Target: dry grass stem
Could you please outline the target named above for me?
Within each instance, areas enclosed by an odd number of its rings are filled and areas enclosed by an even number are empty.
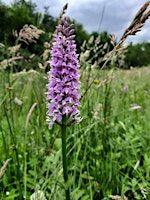
[[[9,59],[6,59],[1,62],[0,63],[0,71],[3,71],[4,70],[9,66],[17,65],[16,61],[18,60],[22,60],[24,58],[21,56],[17,56]]]
[[[8,164],[11,159],[7,159],[4,164],[0,170],[0,179],[2,177],[5,172],[6,169]]]
[[[130,35],[134,35],[141,30],[141,29],[144,25],[147,19],[149,18],[150,14],[150,10],[146,11],[147,10],[149,5],[150,5],[150,1],[147,1],[140,9],[135,16],[133,20],[129,26],[125,31],[122,36],[120,40],[120,41],[124,40],[123,41]]]
[[[24,68],[24,70],[13,74],[12,75],[15,79],[17,77],[24,76],[26,74],[32,75],[36,74],[39,75],[40,73],[35,70],[31,69],[32,70],[26,71]]]
[[[109,199],[110,198],[114,200],[128,200],[128,198],[126,196],[122,197],[118,195],[109,195]]]
[[[26,118],[26,128],[28,128],[28,124],[33,111],[37,104],[36,101],[31,107]]]

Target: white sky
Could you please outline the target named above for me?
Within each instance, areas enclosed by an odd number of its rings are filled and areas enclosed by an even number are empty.
[[[119,39],[124,31],[130,23],[131,21],[134,17],[136,13],[140,8],[146,1],[147,0],[33,0],[31,1],[37,5],[37,10],[41,12],[43,12],[44,8],[44,6],[49,6],[49,13],[53,16],[58,17],[61,10],[64,4],[68,1],[69,5],[66,15],[73,19],[82,24],[85,30],[90,33],[94,31],[100,32],[105,31],[109,33],[114,33],[117,37]],[[130,36],[127,42],[132,41],[133,43],[142,42],[150,42],[150,19],[148,19],[144,27],[143,27],[141,32],[137,33],[137,35],[135,36]],[[1,1],[7,4],[13,1],[14,0],[3,0]]]

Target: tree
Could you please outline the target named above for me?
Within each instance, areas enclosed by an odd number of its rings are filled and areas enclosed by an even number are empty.
[[[89,34],[84,30],[83,25],[79,23],[74,20],[71,20],[71,23],[75,24],[75,32],[76,38],[75,38],[77,46],[77,52],[80,53],[81,51],[81,47],[84,41],[89,39]]]
[[[58,19],[53,17],[53,16],[50,15],[48,9],[49,11],[49,7],[45,6],[44,9],[45,11],[44,12],[43,19],[41,24],[42,26],[45,31],[45,32],[49,33],[50,32],[54,32],[56,28],[56,26],[58,23]]]
[[[5,41],[6,42],[9,44],[13,44],[14,40],[13,36],[12,35],[12,30],[16,30],[18,31],[26,24],[30,24],[37,25],[37,22],[38,14],[35,10],[36,5],[31,2],[31,1],[28,2],[17,0],[13,2],[11,6],[6,6],[4,3],[0,2],[0,28],[1,26],[0,33],[0,41],[3,42]]]
[[[144,43],[146,42],[138,44],[133,45],[132,43],[129,44],[127,48],[128,51],[127,51],[125,60],[128,67],[133,66],[138,66],[140,67],[144,65],[146,66],[146,65],[150,64],[150,56],[149,58],[150,52],[150,43]]]

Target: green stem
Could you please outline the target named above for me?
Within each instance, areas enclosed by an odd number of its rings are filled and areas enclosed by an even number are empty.
[[[27,192],[27,147],[26,143],[27,139],[27,130],[26,128],[24,140],[25,141],[24,152],[24,194],[26,200]]]
[[[62,137],[62,152],[63,168],[63,172],[64,178],[66,189],[65,188],[66,196],[66,200],[70,200],[70,192],[68,186],[66,184],[68,180],[68,176],[67,163],[67,158],[66,143],[66,126],[67,128],[66,123],[66,117],[64,114],[62,121],[61,131]]]

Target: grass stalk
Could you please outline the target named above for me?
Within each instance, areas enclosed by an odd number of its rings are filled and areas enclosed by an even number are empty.
[[[27,179],[26,174],[27,176],[27,143],[26,145],[27,137],[27,128],[25,132],[25,138],[24,136],[25,141],[24,152],[24,195],[26,199],[27,191]]]

